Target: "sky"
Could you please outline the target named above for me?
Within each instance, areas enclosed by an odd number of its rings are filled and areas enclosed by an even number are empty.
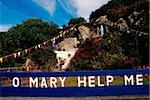
[[[23,21],[30,18],[39,18],[45,21],[50,22],[52,21],[60,26],[61,26],[68,23],[71,18],[82,17],[83,17],[87,20],[89,19],[89,15],[90,15],[92,11],[94,11],[111,0],[0,0],[0,31],[6,31],[13,26],[17,24],[19,24]]]

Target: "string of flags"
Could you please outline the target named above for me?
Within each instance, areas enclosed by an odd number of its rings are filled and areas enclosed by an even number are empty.
[[[47,46],[49,42],[54,43],[55,43],[55,40],[60,38],[64,36],[65,34],[65,32],[62,33],[55,37],[51,39],[47,40],[42,43],[29,48],[27,48],[27,49],[16,52],[2,57],[0,57],[0,63],[3,63],[4,61],[8,61],[8,59],[14,59],[21,56],[22,54],[26,54],[31,52],[33,49],[37,50],[37,49],[42,47],[43,45],[46,46]]]

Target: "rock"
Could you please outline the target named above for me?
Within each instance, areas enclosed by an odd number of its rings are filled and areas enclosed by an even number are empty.
[[[133,14],[134,17],[136,17],[141,14],[136,11],[134,11]]]
[[[98,33],[96,33],[92,31],[91,32],[92,36],[90,37],[93,39],[100,37],[99,31]]]
[[[100,16],[96,21],[96,23],[100,24],[104,24],[108,21],[107,16],[108,15],[103,15],[105,16]]]
[[[129,21],[131,24],[135,21],[134,20],[131,16],[128,16]]]
[[[35,62],[30,59],[27,59],[25,63],[25,69],[26,67],[28,72],[29,71],[38,67],[38,66]]]
[[[129,28],[126,22],[123,18],[120,18],[117,23],[117,28],[118,26],[119,30],[124,31],[128,30]]]
[[[78,49],[77,48],[73,48],[75,49],[71,49],[70,51],[53,51],[56,53],[56,57],[58,62],[57,66],[58,66],[60,71],[63,70],[67,69],[69,67],[70,61],[74,56],[76,52]]]
[[[137,17],[142,13],[140,12],[134,11],[133,13],[128,16],[129,21],[131,25],[134,23],[138,24],[139,22],[136,23],[135,21],[139,18]],[[140,18],[140,20],[141,20],[141,19]]]
[[[58,44],[58,49],[67,51],[71,48],[77,47],[78,42],[79,43],[77,39],[78,38],[64,38],[64,40]]]
[[[83,41],[87,40],[85,39],[90,39],[91,37],[90,28],[82,25],[83,26],[79,26],[78,29],[81,34]]]

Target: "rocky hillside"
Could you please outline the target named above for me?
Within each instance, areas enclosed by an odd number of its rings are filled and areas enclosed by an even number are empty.
[[[79,48],[71,62],[70,67],[71,68],[67,70],[81,70],[102,69],[124,69],[135,68],[140,65],[148,65],[149,61],[148,53],[149,51],[149,46],[148,42],[149,38],[149,33],[148,31],[149,27],[149,23],[148,19],[149,11],[149,1],[147,0],[112,0],[105,5],[93,12],[90,16],[90,23],[83,24],[77,27],[79,33],[82,38],[82,43],[79,47]],[[99,31],[100,25],[104,25],[104,36],[101,36]]]
[[[113,0],[109,1],[106,5],[104,5],[98,9],[92,12],[90,16],[90,21],[92,22],[96,21],[99,17],[100,16],[108,15],[107,16],[107,18],[113,22],[115,22],[119,20],[120,18],[124,18],[122,19],[126,20],[127,24],[134,29],[146,32],[150,31],[149,30],[149,22],[148,24],[149,20],[148,21],[149,17],[149,0]]]
[[[56,69],[60,71],[69,70],[69,71],[86,70],[94,70],[117,69],[131,69],[136,68],[140,65],[148,66],[149,62],[148,52],[149,52],[149,23],[148,19],[149,17],[149,9],[148,0],[111,0],[105,5],[95,11],[92,12],[90,16],[90,22],[86,23],[84,19],[80,17],[80,18],[71,19],[67,26],[63,26],[65,27],[59,32],[66,35],[60,36],[63,38],[56,39],[56,43],[53,47],[56,54],[57,61],[57,65]],[[56,71],[55,69],[52,71]]]

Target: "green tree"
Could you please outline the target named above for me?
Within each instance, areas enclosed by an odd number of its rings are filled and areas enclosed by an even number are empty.
[[[72,25],[84,23],[86,22],[84,18],[82,17],[78,17],[80,18],[75,18],[70,20],[68,24],[68,25]]]
[[[30,47],[42,42],[42,41],[47,40],[47,39],[57,35],[58,33],[58,26],[56,24],[52,23],[48,24],[50,23],[43,21],[40,19],[29,19],[25,21],[21,24],[16,25],[12,27],[12,28],[8,30],[8,32],[4,34],[0,42],[1,42],[1,44],[2,50],[4,55],[9,53],[13,52]]]
[[[58,35],[59,30],[57,25],[51,22],[51,23],[46,22],[40,19],[29,19],[27,20],[26,20],[20,24],[18,24],[14,26],[5,33],[0,36],[1,37],[0,42],[1,51],[0,56],[4,56],[11,53],[26,49],[27,48],[34,46],[40,43],[57,35]],[[54,66],[55,61],[56,59],[56,57],[51,50],[51,53],[50,51],[45,49],[46,50],[38,50],[30,54],[30,57],[36,61],[34,62],[36,62],[43,66],[48,62],[47,59],[51,59],[50,65]],[[1,64],[0,65],[1,66],[14,66],[16,62],[17,63],[21,63],[21,64],[25,62],[25,59],[22,57],[18,59],[8,59],[10,60]],[[25,54],[24,57],[26,56]],[[38,58],[35,58],[36,57]],[[53,58],[50,58],[51,57]]]

